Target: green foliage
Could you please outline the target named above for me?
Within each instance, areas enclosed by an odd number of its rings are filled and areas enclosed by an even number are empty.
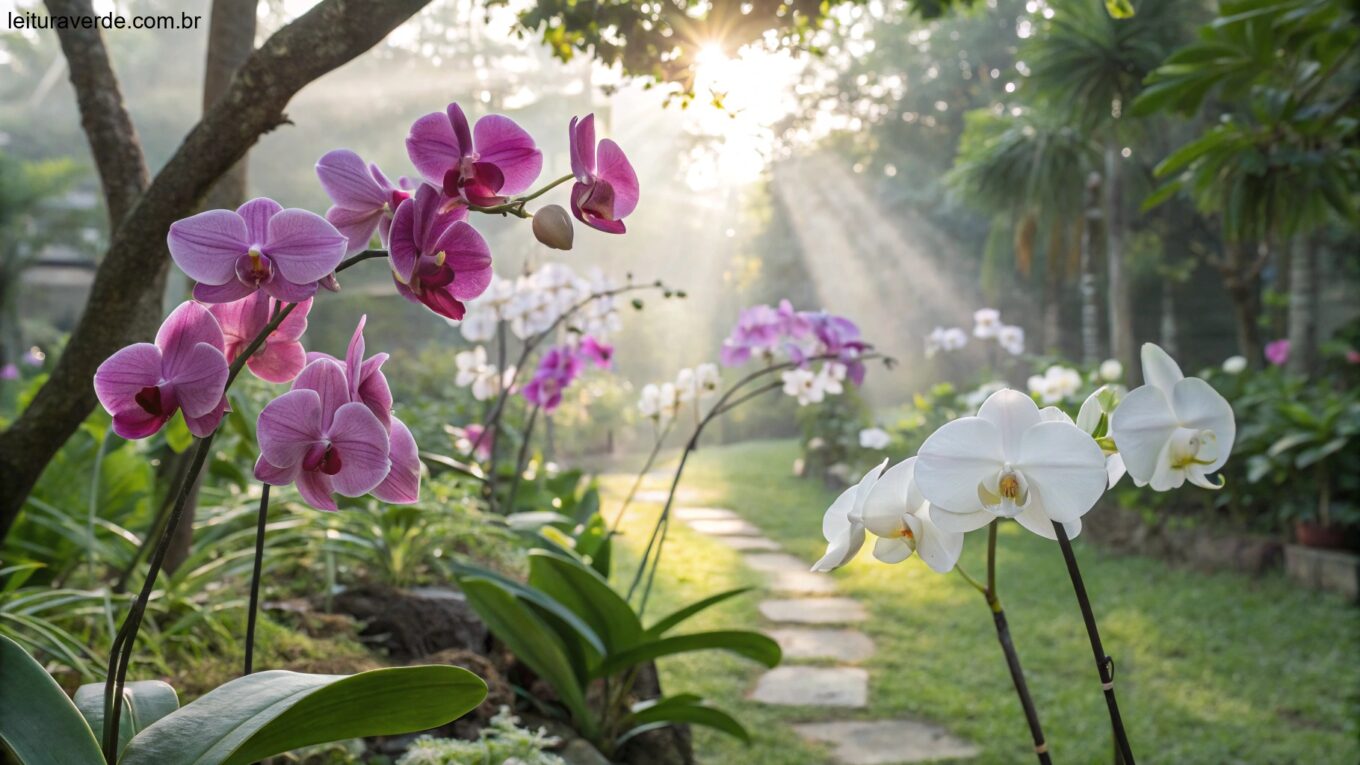
[[[104,760],[95,737],[76,707],[52,678],[18,643],[0,635],[0,702],[0,745],[22,765],[102,765]]]
[[[480,732],[478,741],[469,741],[422,736],[412,744],[398,761],[396,765],[564,765],[564,759],[544,750],[557,746],[561,741],[548,735],[545,729],[531,730],[519,727],[519,719],[511,714],[509,708],[503,707]]]
[[[126,682],[123,692],[123,705],[119,720],[118,748],[121,752],[128,742],[141,731],[179,709],[179,699],[173,687],[159,680]],[[76,690],[73,700],[92,731],[103,731],[104,711],[104,684],[84,684]]]
[[[462,565],[455,568],[461,588],[493,634],[553,689],[564,712],[578,732],[608,754],[629,737],[650,728],[677,723],[704,724],[745,739],[745,730],[729,715],[706,705],[700,697],[682,694],[630,705],[628,697],[638,666],[663,657],[715,649],[730,652],[773,667],[780,659],[780,650],[774,640],[755,632],[736,630],[706,631],[677,636],[663,634],[687,619],[737,593],[723,593],[681,609],[647,629],[631,605],[613,590],[598,570],[561,545],[553,550],[531,550],[528,584],[522,584],[483,569]]]

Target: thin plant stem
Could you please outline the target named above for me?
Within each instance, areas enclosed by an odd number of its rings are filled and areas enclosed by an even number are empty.
[[[262,490],[259,506],[256,532],[255,553],[250,589],[249,605],[245,646],[243,674],[248,675],[253,672],[253,660],[262,566],[265,549],[265,538],[269,504],[270,484],[262,482]]]
[[[1119,709],[1114,687],[1114,660],[1104,650],[1091,604],[1070,540],[1063,524],[1054,522],[1054,527],[1076,595],[1089,639],[1108,709],[1115,742],[1117,761],[1123,765],[1136,765]]]
[[[635,498],[646,475],[653,465],[667,437],[673,428],[675,420],[671,419],[664,428],[657,433],[653,447],[646,461],[637,475],[616,516],[609,530],[611,536],[617,533],[622,520],[628,509]]]
[[[173,455],[175,461],[171,483],[158,507],[156,514],[145,536],[130,560],[123,569],[113,588],[113,593],[122,593],[126,591],[128,582],[135,571],[137,566],[159,537],[168,519],[175,497],[191,463],[191,456],[187,451]]]
[[[502,204],[489,206],[467,205],[469,210],[486,214],[514,215],[523,218],[531,218],[532,214],[525,211],[525,204],[541,196],[559,185],[573,179],[575,175],[567,174],[549,183],[537,190],[527,195],[516,197]]]
[[[515,499],[526,465],[534,427],[541,407],[536,405],[531,411],[526,423],[521,445],[517,457],[515,471],[507,497],[506,508],[508,512],[513,512]]]

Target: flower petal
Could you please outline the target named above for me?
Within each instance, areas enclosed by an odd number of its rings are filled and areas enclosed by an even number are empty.
[[[366,322],[366,313],[359,318],[355,331],[348,345],[345,360],[345,372],[348,383],[348,395],[350,401],[358,401],[358,390],[361,379],[362,365],[366,348],[363,332]]]
[[[464,301],[473,299],[484,293],[494,276],[490,249],[482,236],[469,223],[458,221],[451,226],[439,237],[433,251],[446,253],[445,265],[454,271],[455,277],[448,291],[453,297]]]
[[[393,397],[387,380],[380,368],[389,356],[384,353],[379,353],[364,361],[361,369],[357,400],[364,402],[386,427],[392,422],[391,412],[393,404]]]
[[[241,216],[246,225],[247,233],[247,243],[253,247],[262,245],[267,241],[269,221],[283,209],[280,204],[269,198],[261,197],[246,202],[237,209],[237,214]]]
[[[881,537],[876,540],[873,550],[873,556],[881,562],[892,564],[900,563],[910,558],[914,551],[910,545],[903,539],[899,537]]]
[[[1162,390],[1169,398],[1172,394],[1172,390],[1176,383],[1185,377],[1179,366],[1163,349],[1152,343],[1145,343],[1141,348],[1142,371],[1146,383]]]
[[[408,157],[421,175],[430,183],[440,186],[447,171],[457,166],[463,153],[448,116],[441,113],[430,113],[416,120],[412,125],[406,141]]]
[[[416,203],[415,198],[409,198],[401,203],[395,212],[389,235],[389,260],[395,275],[402,283],[409,283],[413,278],[420,252],[415,225]]]
[[[332,476],[333,486],[338,493],[352,497],[359,496],[371,491],[384,481],[391,468],[389,453],[390,444],[388,433],[374,414],[362,403],[352,402],[343,405],[337,410],[327,435],[340,456],[342,468]]]
[[[595,168],[595,142],[594,117],[593,113],[581,118],[572,117],[569,126],[569,143],[572,173],[579,182],[588,182],[594,174]]]
[[[161,381],[162,357],[161,350],[151,343],[137,343],[118,350],[98,367],[94,376],[94,387],[98,400],[108,413],[112,415],[132,409],[142,411],[135,401],[136,395],[144,388],[158,385]]]
[[[280,468],[271,464],[261,456],[257,458],[253,472],[256,479],[274,486],[282,486],[291,484],[297,479],[301,462],[294,463],[286,468]]]
[[[316,171],[322,188],[338,207],[357,212],[370,212],[381,209],[388,200],[387,193],[375,179],[368,166],[355,152],[343,148],[327,152],[316,164]]]
[[[940,510],[960,514],[972,513],[985,509],[978,495],[978,485],[996,474],[1004,465],[1000,429],[990,421],[977,417],[964,417],[946,424],[929,436],[919,450],[915,473],[915,481],[925,499]],[[1037,420],[1037,407],[1033,413]]]
[[[1061,522],[1074,521],[1090,510],[1106,489],[1108,479],[1104,454],[1092,438],[1074,425],[1060,422],[1046,422],[1030,427],[1023,435],[1020,458],[1017,467],[1027,480],[1031,495],[1036,493],[1044,511],[1050,519]]]
[[[233,276],[230,281],[219,285],[213,285],[200,282],[194,286],[193,295],[195,300],[205,303],[219,304],[239,301],[255,293],[257,289],[254,284],[247,284],[237,279]]]
[[[295,389],[276,398],[263,408],[257,420],[257,435],[262,456],[270,465],[286,468],[300,465],[309,448],[322,440],[321,417],[321,398],[315,391],[307,389]]]
[[[332,478],[319,470],[300,470],[296,482],[296,486],[303,499],[315,509],[333,511],[338,509],[333,496],[334,489]]]
[[[927,565],[938,573],[947,573],[953,569],[962,553],[964,533],[945,531],[934,524],[929,513],[917,513],[916,517],[922,526],[917,535],[917,546],[916,551]]]
[[[421,464],[419,458],[418,447],[409,429],[398,419],[392,418],[391,422],[389,458],[391,462],[391,467],[386,477],[379,486],[372,490],[372,494],[382,501],[394,504],[410,504],[418,501],[421,477]]]
[[[1183,379],[1175,383],[1172,394],[1172,408],[1178,421],[1183,427],[1212,431],[1217,440],[1217,455],[1211,464],[1202,466],[1205,473],[1216,472],[1226,463],[1235,440],[1235,422],[1233,410],[1227,400],[1207,382],[1199,378],[1192,377]]]
[[[268,342],[247,361],[247,366],[256,377],[269,383],[285,383],[294,379],[306,365],[305,352],[302,345],[295,341],[284,340],[275,342]]]
[[[347,210],[338,206],[333,206],[327,210],[325,217],[347,240],[346,255],[353,255],[367,248],[384,215],[382,208],[377,208],[365,211],[357,211]]]
[[[245,221],[236,212],[228,210],[210,210],[173,223],[167,236],[167,244],[174,261],[191,279],[205,284],[220,285],[235,279],[235,260],[249,249],[248,232]]]
[[[1113,488],[1123,476],[1126,471],[1122,455],[1117,453],[1106,456],[1106,470],[1108,478],[1108,487]]]
[[[349,402],[349,392],[344,368],[337,362],[329,359],[319,359],[311,362],[299,373],[293,383],[292,390],[311,390],[317,393],[321,409],[318,415],[319,432],[324,433],[329,430],[335,414],[340,407]],[[283,464],[275,460],[270,460],[276,464]]]
[[[865,531],[862,526],[854,525],[847,525],[843,532],[829,540],[827,550],[823,557],[813,564],[811,570],[815,572],[829,572],[850,562],[862,547],[865,540]]]
[[[514,195],[526,190],[534,183],[542,169],[542,156],[529,133],[507,116],[492,114],[480,118],[473,129],[473,141],[481,162],[495,164],[505,179],[498,192],[503,195]]]
[[[325,218],[309,211],[298,209],[286,209],[273,216],[269,221],[266,252],[273,260],[278,273],[291,282],[300,285],[316,282],[334,271],[344,257],[347,247],[347,239]]]
[[[1045,513],[1040,505],[1032,502],[1029,507],[1013,518],[1024,528],[1047,539],[1056,541],[1057,536],[1053,526],[1053,522]],[[1063,524],[1069,538],[1076,538],[1080,533],[1082,527],[1081,520],[1077,519]]]
[[[1037,404],[1029,396],[1012,389],[1002,389],[989,396],[979,410],[978,417],[995,425],[1000,432],[1002,451],[1005,461],[1015,461],[1020,453],[1021,438],[1027,429],[1042,421]]]
[[[184,411],[184,416],[187,428],[194,435],[201,438],[206,437],[216,430],[227,411],[228,403],[226,396],[222,395],[216,405],[200,416],[189,415],[188,410]]]
[[[919,503],[914,506],[909,503],[913,493],[919,499],[919,491],[915,491],[914,476],[917,457],[912,457],[890,468],[883,473],[873,487],[864,503],[861,514],[864,527],[881,538],[895,535],[901,531],[903,524],[903,516],[919,507]]]
[[[148,437],[159,431],[170,418],[166,415],[151,415],[139,407],[134,406],[114,414],[112,418],[113,431],[123,438],[130,440],[136,440]]]
[[[962,514],[946,511],[938,506],[931,504],[928,508],[928,513],[932,522],[943,531],[965,533],[981,528],[997,518],[997,516],[985,510]]]
[[[262,284],[261,289],[271,297],[278,301],[286,303],[300,302],[311,299],[316,293],[319,285],[317,281],[304,284],[295,283],[287,279],[280,273],[275,273],[272,278]]]
[[[166,319],[158,330],[155,342],[163,353],[166,378],[175,376],[180,356],[198,344],[205,343],[221,351],[225,351],[225,340],[221,327],[213,314],[207,307],[192,301],[186,301],[178,306]]]
[[[192,348],[175,356],[173,370],[169,366],[170,356],[166,357],[166,378],[174,387],[177,400],[187,416],[198,418],[212,413],[219,405],[224,395],[229,366],[222,351],[206,343],[199,343]]]
[[[613,210],[615,219],[621,219],[629,215],[635,210],[639,200],[640,190],[638,179],[635,172],[619,145],[608,138],[599,142],[597,175],[612,186],[614,195]]]
[[[1148,482],[1156,469],[1159,456],[1177,428],[1177,421],[1168,397],[1159,387],[1144,385],[1132,391],[1119,403],[1110,417],[1110,433],[1129,473],[1140,485]]]

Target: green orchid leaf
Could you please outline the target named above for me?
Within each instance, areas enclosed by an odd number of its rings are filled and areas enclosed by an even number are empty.
[[[0,750],[9,753],[19,765],[104,765],[105,761],[93,732],[78,709],[44,668],[17,643],[0,634]]]
[[[621,744],[632,737],[651,730],[675,724],[701,725],[723,732],[749,744],[750,740],[748,732],[734,717],[719,709],[704,705],[698,697],[686,695],[661,699],[650,702],[644,702],[635,706],[629,718],[632,727],[619,737],[617,743]]]
[[[750,586],[724,591],[679,609],[664,617],[647,629],[646,633],[650,636],[658,637],[695,615],[719,603],[736,596],[751,591]]]
[[[530,569],[529,584],[563,604],[588,624],[603,641],[609,654],[632,648],[643,636],[642,624],[632,606],[614,591],[597,571],[577,559],[546,550],[531,550],[529,556]]]
[[[636,665],[670,655],[702,650],[725,650],[747,657],[770,667],[777,665],[783,656],[781,650],[774,640],[758,632],[738,630],[703,632],[658,639],[638,645],[630,649],[613,653],[603,658],[592,673],[595,677],[603,677]]]
[[[245,765],[298,748],[352,738],[403,734],[432,729],[456,719],[480,704],[486,694],[486,683],[469,671],[454,666],[432,665],[380,669],[348,676],[305,674],[279,670],[260,672],[230,681],[136,734],[124,751],[119,765]]]
[[[121,751],[136,734],[179,708],[179,700],[174,688],[158,679],[125,683],[123,693],[124,702],[119,718],[119,733],[118,750]],[[104,696],[105,686],[103,682],[81,685],[74,694],[74,702],[92,730],[102,732],[104,723]]]

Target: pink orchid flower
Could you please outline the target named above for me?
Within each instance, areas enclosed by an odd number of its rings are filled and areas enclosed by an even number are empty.
[[[543,409],[545,413],[551,413],[561,404],[564,392],[580,374],[583,364],[581,357],[572,349],[566,346],[554,346],[543,355],[532,379],[522,390],[521,394],[525,400]]]
[[[176,222],[170,226],[167,242],[172,258],[188,276],[198,282],[194,289],[194,297],[202,302],[223,303],[239,300],[260,289],[281,301],[298,302],[314,295],[319,282],[331,274],[345,255],[348,240],[329,222],[315,213],[298,209],[285,209],[271,199],[257,198],[246,203],[236,210],[210,210]]]
[[[94,375],[94,388],[99,401],[112,417],[114,431],[126,439],[141,439],[158,432],[177,410],[183,410],[189,430],[196,436],[205,437],[216,429],[227,408],[225,388],[230,368],[224,352],[225,340],[217,321],[203,305],[189,301],[176,308],[161,326],[153,343],[137,343],[119,350],[102,363]]]
[[[268,403],[258,416],[257,429],[260,453],[254,472],[257,479],[275,486],[295,484],[306,502],[317,509],[337,510],[333,493],[351,497],[361,496],[379,487],[390,471],[390,442],[388,432],[365,403],[350,400],[345,370],[339,363],[329,359],[317,359],[306,366],[295,380],[292,390]]]
[[[316,171],[322,186],[334,204],[324,215],[348,240],[346,255],[353,255],[366,249],[376,229],[384,249],[388,246],[388,235],[393,215],[400,203],[411,196],[410,185],[403,177],[395,186],[375,164],[366,164],[355,152],[339,149],[327,153],[317,162]]]
[[[537,178],[542,168],[542,155],[529,134],[511,119],[502,115],[485,115],[470,132],[467,117],[456,103],[450,103],[445,114],[433,113],[420,118],[412,125],[406,144],[410,160],[425,179],[443,190],[446,196],[480,206],[500,204],[509,196],[527,190]]]
[[[256,377],[271,383],[284,383],[293,380],[306,365],[306,355],[299,339],[308,327],[307,317],[313,301],[309,298],[297,305],[247,361],[246,365]],[[274,312],[282,307],[281,303],[264,292],[258,291],[243,299],[230,303],[212,304],[208,309],[220,324],[225,340],[225,354],[229,363],[234,361],[268,324]]]
[[[614,351],[613,346],[602,342],[591,336],[585,336],[581,341],[577,351],[581,358],[592,363],[599,369],[608,369],[612,367]]]
[[[465,312],[465,301],[478,297],[487,289],[493,277],[490,251],[484,239],[472,226],[459,218],[467,215],[465,208],[444,209],[443,198],[438,189],[423,184],[414,198],[405,201],[398,208],[392,224],[390,238],[390,259],[398,292],[410,301],[424,304],[437,314],[453,320],[461,320]]]
[[[622,219],[634,211],[639,200],[640,189],[636,174],[618,144],[609,139],[602,139],[596,147],[593,113],[581,119],[573,118],[568,129],[572,172],[576,178],[571,194],[571,207],[574,215],[586,225],[608,233],[621,234],[627,231]]]

